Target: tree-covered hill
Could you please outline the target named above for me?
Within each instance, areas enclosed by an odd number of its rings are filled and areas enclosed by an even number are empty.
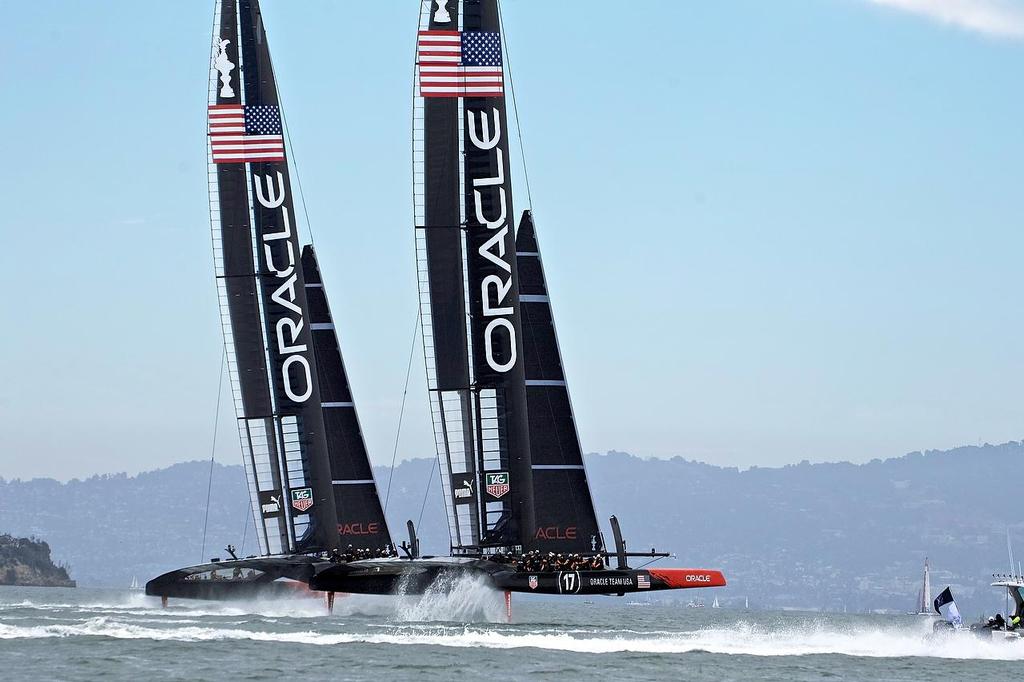
[[[10,535],[0,534],[0,585],[38,586],[49,587],[75,587],[75,582],[69,578],[67,567],[53,564],[49,544],[36,538],[17,538]]]
[[[622,453],[587,456],[587,468],[600,517],[619,516],[631,548],[663,548],[679,555],[661,564],[724,568],[730,585],[717,593],[723,605],[740,604],[748,596],[752,606],[909,610],[914,604],[926,555],[931,561],[935,588],[950,584],[968,612],[1002,605],[1002,597],[988,586],[990,573],[1007,571],[1006,535],[1008,529],[1024,557],[1024,443],[1010,443],[923,453],[857,465],[847,463],[799,464],[777,468],[729,469],[681,459],[643,459]],[[189,462],[135,476],[113,475],[61,483],[47,479],[0,482],[0,531],[45,537],[55,545],[57,558],[72,563],[80,584],[127,586],[135,575],[141,582],[162,572],[222,554],[229,542],[245,553],[256,552],[242,466],[214,466],[206,546],[203,537],[209,462]],[[395,540],[403,539],[406,519],[417,520],[424,553],[447,553],[448,535],[434,459],[423,458],[402,462],[393,473],[378,468],[376,475]]]

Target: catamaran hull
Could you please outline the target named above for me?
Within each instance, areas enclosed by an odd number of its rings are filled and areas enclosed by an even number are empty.
[[[286,597],[309,592],[308,584],[320,566],[330,564],[316,558],[302,555],[290,556],[266,557],[218,562],[187,567],[163,574],[147,582],[145,589],[146,595],[167,598],[196,599],[218,601],[225,600]],[[234,577],[237,569],[240,577]]]
[[[495,587],[514,592],[571,595],[623,595],[629,593],[681,589],[708,588],[726,586],[726,581],[721,571],[704,569],[656,569],[644,570],[626,569],[622,570],[608,569],[609,570],[567,571],[541,573],[505,572],[494,577]]]
[[[152,596],[217,600],[280,596],[306,591],[385,595],[411,595],[455,590],[466,579],[478,579],[496,589],[511,592],[563,595],[615,595],[666,590],[721,587],[727,584],[721,571],[704,569],[618,569],[529,573],[511,570],[505,565],[485,560],[456,558],[394,559],[374,559],[337,564],[305,556],[244,559],[194,566],[167,573],[152,580],[146,586],[146,593]],[[233,578],[236,568],[242,576]]]
[[[372,560],[335,565],[317,574],[309,584],[315,590],[367,594],[421,594],[427,591],[444,591],[455,588],[461,578],[484,578],[496,589],[510,592],[571,595],[602,595],[665,590],[720,587],[727,584],[721,571],[704,569],[596,570],[544,572],[533,573],[509,570],[508,566],[484,560],[398,560]]]

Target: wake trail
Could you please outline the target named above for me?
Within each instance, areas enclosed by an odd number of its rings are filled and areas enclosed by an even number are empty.
[[[876,658],[916,657],[1012,661],[1024,660],[1024,642],[988,642],[969,635],[937,641],[927,637],[924,630],[912,628],[830,630],[822,627],[783,628],[775,630],[740,622],[730,627],[719,627],[667,634],[646,635],[612,631],[568,632],[532,631],[523,626],[492,627],[450,626],[393,626],[389,631],[364,633],[303,631],[281,632],[235,628],[188,626],[160,628],[99,616],[79,623],[23,626],[0,623],[0,639],[91,637],[191,642],[247,641],[330,646],[345,644],[391,645],[502,649],[528,648],[589,654],[637,653],[675,655],[699,652],[760,657],[827,655]]]

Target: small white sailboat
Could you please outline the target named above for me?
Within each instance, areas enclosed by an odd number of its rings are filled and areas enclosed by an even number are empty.
[[[134,591],[140,591],[144,588],[140,586],[140,585],[136,576],[133,576],[129,589],[129,590]]]
[[[930,570],[928,558],[926,556],[924,564],[924,569],[923,584],[921,589],[918,594],[916,614],[922,616],[933,617],[930,581]]]
[[[718,600],[717,596],[716,596],[713,601],[711,608],[716,609],[717,609],[721,608]]]

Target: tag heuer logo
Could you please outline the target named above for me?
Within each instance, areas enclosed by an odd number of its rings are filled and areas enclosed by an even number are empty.
[[[292,507],[301,512],[305,512],[313,506],[314,502],[311,488],[308,487],[291,490]]]
[[[534,575],[530,575],[528,579],[528,585],[531,590],[535,590],[538,586],[538,576]]]
[[[495,498],[499,498],[508,493],[510,489],[509,480],[509,474],[506,472],[499,472],[497,473],[487,473],[485,478],[486,486],[486,490],[489,495]]]

